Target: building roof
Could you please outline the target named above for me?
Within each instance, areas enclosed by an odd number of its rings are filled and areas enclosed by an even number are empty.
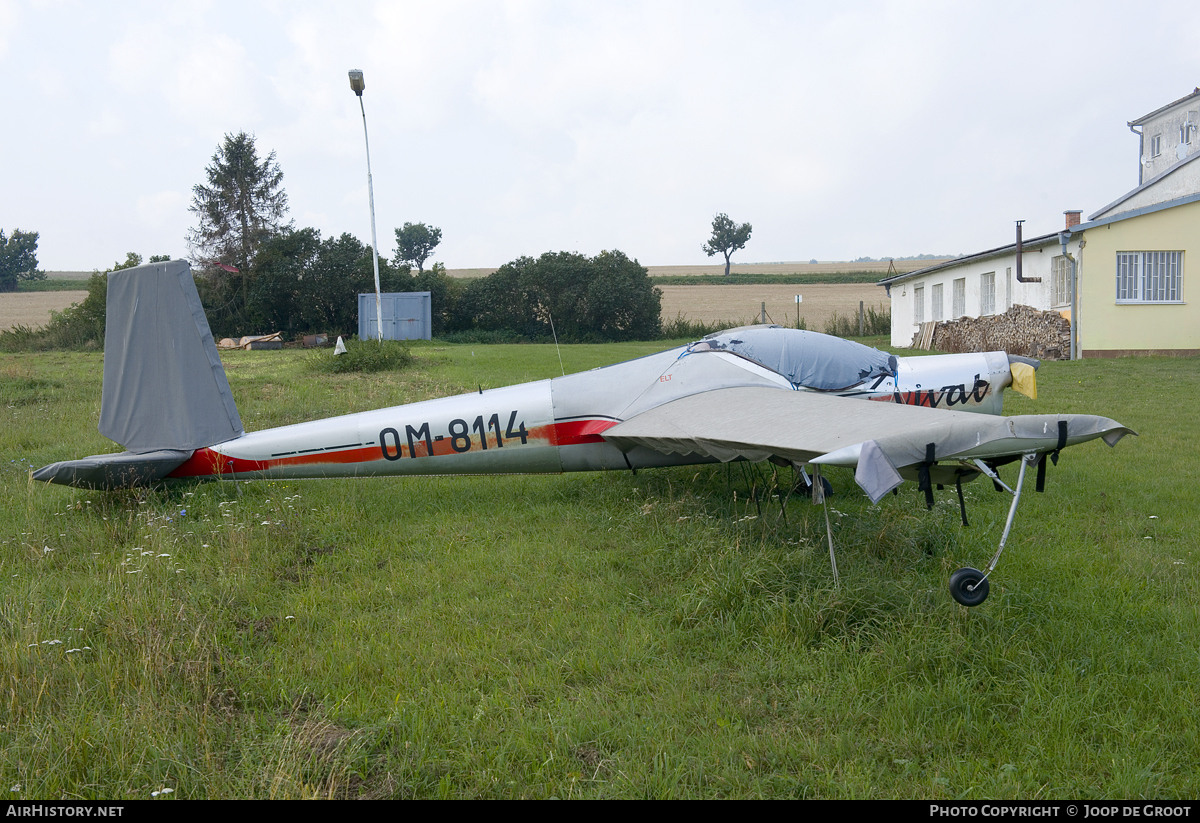
[[[1016,251],[1016,241],[1007,245],[964,256],[915,271],[899,274],[877,281],[877,285],[888,286],[901,280],[924,275],[993,257],[1007,255]],[[1059,242],[1059,233],[1054,233],[1022,240],[1022,248],[1038,247]]]
[[[1170,109],[1191,99],[1200,97],[1200,87],[1196,87],[1192,93],[1157,109],[1133,121],[1126,123],[1129,127],[1141,125]]]
[[[1184,166],[1200,157],[1200,153],[1195,153],[1173,164],[1157,175],[1151,178],[1089,216],[1088,220],[1094,220],[1098,217],[1141,192],[1152,186]]]
[[[1093,228],[1160,211],[1200,201],[1200,193],[1195,193],[1168,201],[1154,204],[1079,224],[1063,231],[1037,237],[1022,241],[1023,248],[1038,247],[1061,242],[1064,235],[1068,237]],[[901,280],[924,275],[995,256],[1000,256],[1015,252],[1016,246],[1015,242],[1004,246],[961,257],[919,270],[896,275],[877,281],[877,285],[888,287],[892,284]]]
[[[1097,219],[1092,219],[1088,222],[1079,224],[1069,229],[1065,230],[1065,234],[1069,235],[1097,227],[1187,204],[1200,201],[1200,193],[1194,193],[1174,199],[1119,213],[1108,217]]]

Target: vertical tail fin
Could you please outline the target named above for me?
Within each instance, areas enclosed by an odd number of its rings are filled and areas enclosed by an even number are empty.
[[[141,454],[165,449],[192,450],[243,436],[244,431],[187,261],[178,260],[115,271],[108,275],[106,332],[100,432],[131,452]]]

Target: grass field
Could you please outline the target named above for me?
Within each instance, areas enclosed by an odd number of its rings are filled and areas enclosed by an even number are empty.
[[[846,473],[835,473],[832,509],[841,585],[833,584],[820,509],[801,499],[750,499],[789,477],[760,466],[696,467],[629,474],[220,483],[116,494],[44,486],[29,480],[28,468],[114,448],[97,433],[101,354],[0,355],[0,674],[0,780],[11,799],[142,798],[169,787],[173,797],[636,797],[1189,798],[1200,793],[1200,746],[1194,716],[1200,674],[1194,457],[1198,453],[1200,360],[1137,359],[1043,364],[1038,402],[1010,394],[1008,412],[1090,412],[1112,416],[1142,433],[1111,450],[1098,442],[1066,450],[1041,496],[1028,489],[986,604],[968,612],[945,591],[951,569],[987,563],[1002,528],[1009,498],[976,481],[967,489],[972,528],[961,528],[952,489],[928,513],[912,484],[872,507]],[[379,376],[312,375],[299,351],[226,353],[222,356],[248,430],[558,374],[553,346],[424,346],[411,370]],[[583,370],[667,347],[652,343],[562,347],[567,372]]]

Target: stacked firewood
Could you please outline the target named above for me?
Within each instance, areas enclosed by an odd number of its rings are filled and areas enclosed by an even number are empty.
[[[1070,354],[1070,321],[1057,311],[1041,311],[1025,305],[1014,305],[1004,314],[974,318],[965,317],[954,321],[937,322],[930,337],[927,329],[919,330],[914,337],[914,345],[949,353],[998,351],[1050,360],[1067,358]],[[931,341],[925,346],[919,346],[922,339]]]

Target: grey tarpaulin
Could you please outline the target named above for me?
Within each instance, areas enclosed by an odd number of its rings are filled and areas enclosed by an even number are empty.
[[[813,332],[791,330],[778,327],[763,326],[737,329],[706,337],[688,347],[687,354],[698,354],[710,351],[725,351],[745,358],[774,371],[798,386],[828,391],[850,388],[870,379],[896,374],[896,357],[855,342]]]
[[[725,461],[737,459],[760,461],[772,455],[797,463],[814,462],[857,467],[864,442],[871,441],[901,474],[911,479],[925,456],[927,443],[935,443],[938,460],[1015,455],[1030,451],[1051,451],[1058,443],[1058,420],[1068,421],[1068,446],[1100,437],[1111,446],[1131,430],[1110,419],[1091,415],[1032,415],[1007,417],[844,398],[820,393],[769,388],[745,387],[710,391],[674,400],[635,416],[605,431],[602,437],[624,451],[639,445],[665,453],[699,454]]]
[[[863,443],[855,473],[855,480],[873,502],[877,503],[890,491],[898,486],[904,481],[876,440],[870,440]]]
[[[178,260],[115,271],[108,275],[106,333],[100,433],[138,454],[161,450],[188,450],[213,445],[242,436],[243,430],[187,261]]]
[[[33,478],[40,481],[96,489],[128,488],[153,483],[162,479],[193,455],[191,450],[160,450],[139,454],[128,452],[92,456],[78,460],[58,462],[36,470],[33,474]]]

